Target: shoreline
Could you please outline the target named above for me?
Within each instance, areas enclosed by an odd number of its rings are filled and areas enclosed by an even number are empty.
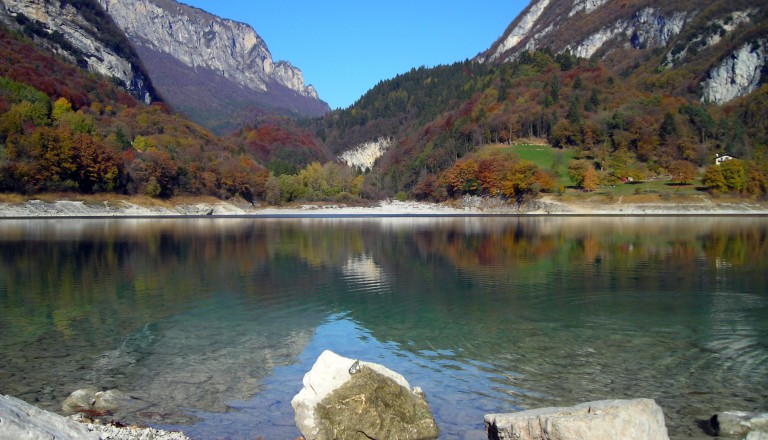
[[[737,199],[720,201],[704,197],[694,202],[664,201],[642,202],[624,201],[608,202],[585,199],[563,199],[556,196],[547,195],[522,206],[509,204],[501,200],[478,197],[467,197],[448,203],[439,203],[385,200],[371,206],[352,206],[340,204],[309,203],[284,207],[252,205],[242,200],[171,201],[164,203],[148,203],[144,200],[118,199],[96,203],[79,200],[0,202],[0,219],[88,219],[111,218],[165,218],[169,219],[192,218],[357,218],[374,217],[378,218],[397,217],[485,217],[570,216],[577,217],[600,216],[612,217],[647,216],[768,216],[768,203]]]

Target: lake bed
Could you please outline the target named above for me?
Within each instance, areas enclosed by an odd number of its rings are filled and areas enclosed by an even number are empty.
[[[663,407],[672,438],[705,438],[694,422],[722,410],[765,410],[768,403],[768,223],[763,217],[504,217],[404,218],[3,220],[0,224],[0,357],[0,390],[56,412],[70,391],[88,386],[124,390],[145,403],[119,416],[129,422],[182,430],[195,438],[296,438],[290,399],[301,387],[301,378],[323,350],[386,365],[424,389],[445,439],[484,438],[482,415],[610,398],[653,397]]]

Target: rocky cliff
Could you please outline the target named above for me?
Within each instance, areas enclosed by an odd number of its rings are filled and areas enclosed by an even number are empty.
[[[768,38],[764,25],[766,17],[758,0],[728,2],[720,0],[665,2],[654,0],[640,0],[629,2],[605,0],[534,0],[510,25],[502,37],[476,59],[482,62],[502,62],[515,60],[525,51],[547,48],[559,53],[568,51],[574,55],[584,58],[597,57],[604,58],[616,49],[655,50],[666,54],[657,67],[662,70],[688,62],[702,71],[695,73],[705,78],[701,83],[701,99],[721,104],[754,91],[763,80],[766,63],[765,42]]]
[[[121,84],[136,97],[148,103],[156,99],[152,85],[129,42],[94,0],[65,1],[53,0],[0,0],[0,18],[5,24],[17,29],[31,37],[39,44],[91,71],[114,79]]]
[[[190,90],[203,90],[213,88],[210,98],[217,99],[217,95],[233,97],[253,92],[261,96],[260,106],[281,113],[304,115],[323,114],[329,107],[320,100],[314,86],[306,85],[301,70],[284,61],[275,62],[265,42],[250,25],[218,17],[201,10],[169,0],[98,0],[132,41],[164,97],[194,118],[200,110],[193,103],[185,100]],[[206,79],[200,83],[200,76]]]
[[[547,47],[557,52],[568,50],[578,56],[588,58],[602,50],[618,47],[633,47],[639,49],[666,46],[680,32],[683,27],[698,12],[688,7],[682,7],[678,10],[663,7],[650,0],[632,3],[635,7],[631,9],[625,4],[607,0],[534,0],[512,23],[502,37],[487,51],[477,58],[481,61],[507,61],[515,59],[524,51],[540,49]]]
[[[762,73],[768,63],[768,53],[766,49],[768,45],[768,40],[762,39],[744,44],[735,50],[710,71],[706,80],[702,83],[703,93],[702,100],[722,104],[750,93],[757,89],[762,79]]]
[[[392,145],[394,141],[390,138],[386,138],[382,137],[374,141],[366,142],[358,145],[344,152],[339,158],[342,161],[352,168],[357,168],[363,171],[371,171],[376,160],[382,156]]]

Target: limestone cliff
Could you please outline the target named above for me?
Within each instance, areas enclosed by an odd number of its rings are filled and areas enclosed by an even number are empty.
[[[20,30],[35,39],[37,43],[49,49],[91,71],[115,79],[136,97],[148,103],[156,99],[152,85],[137,56],[124,36],[94,0],[71,1],[67,2],[58,0],[0,0],[0,18],[7,25]]]
[[[360,169],[364,171],[370,171],[373,167],[375,161],[379,158],[391,147],[393,140],[389,138],[382,137],[374,141],[366,142],[358,145],[344,152],[339,159],[351,167]]]
[[[216,95],[238,95],[231,85],[260,94],[272,94],[272,98],[263,100],[263,104],[272,104],[272,110],[286,110],[281,113],[300,114],[321,114],[328,110],[327,105],[319,100],[316,90],[310,85],[305,85],[303,74],[299,69],[284,61],[275,62],[265,42],[252,27],[246,24],[218,17],[201,10],[170,0],[98,0],[134,44],[162,94],[173,104],[185,98],[177,96],[180,89],[194,90],[212,86],[211,76],[219,76],[213,83],[227,84],[228,91],[219,93],[214,90],[212,98]],[[195,81],[194,74],[199,74],[209,78],[205,82],[184,87],[179,82]],[[181,110],[194,115],[197,109],[184,108],[186,103],[180,102]],[[174,74],[166,67],[169,62],[174,64]]]
[[[481,62],[505,62],[517,59],[523,52],[547,48],[557,53],[568,51],[574,55],[583,58],[597,57],[604,58],[616,49],[633,50],[653,49],[663,54],[657,68],[666,69],[686,64],[696,66],[690,70],[700,78],[701,100],[721,104],[754,91],[764,80],[767,72],[765,23],[766,17],[759,0],[746,0],[734,3],[723,0],[706,0],[698,2],[664,2],[657,0],[640,0],[629,3],[609,0],[534,0],[510,25],[502,37],[475,59]]]
[[[617,47],[649,48],[666,46],[681,30],[687,21],[695,15],[696,11],[667,9],[659,7],[651,1],[635,3],[640,6],[631,9],[620,6],[618,2],[606,0],[534,0],[513,22],[502,37],[487,51],[479,56],[478,60],[485,62],[500,60],[507,61],[516,59],[522,52],[547,47],[557,52],[568,50],[580,57],[588,58],[596,53]]]
[[[745,44],[734,51],[709,72],[708,78],[702,83],[703,91],[702,100],[720,104],[728,102],[738,97],[744,96],[757,89],[760,83],[763,70],[768,63],[768,54],[766,50],[768,46],[768,41],[764,39]]]

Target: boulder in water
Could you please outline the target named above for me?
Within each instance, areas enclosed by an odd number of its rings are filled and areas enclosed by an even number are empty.
[[[737,411],[726,411],[714,415],[709,421],[710,426],[715,435],[720,436],[732,436],[751,440],[764,439],[768,440],[768,413],[758,414],[760,413]]]
[[[484,416],[489,440],[583,440],[596,439],[649,440],[669,440],[662,409],[651,399],[636,399],[632,400],[609,400],[585,403],[565,408],[544,408],[508,414],[493,414]]]
[[[75,390],[62,404],[62,409],[65,414],[83,413],[94,416],[100,416],[114,413],[118,410],[127,408],[135,405],[139,401],[118,390],[110,390],[102,391],[92,387]]]
[[[346,358],[326,350],[320,356],[311,370],[303,378],[304,387],[292,400],[297,426],[307,440],[344,439],[433,439],[439,435],[439,431],[422,392],[418,388],[412,390],[403,376],[380,365]]]

